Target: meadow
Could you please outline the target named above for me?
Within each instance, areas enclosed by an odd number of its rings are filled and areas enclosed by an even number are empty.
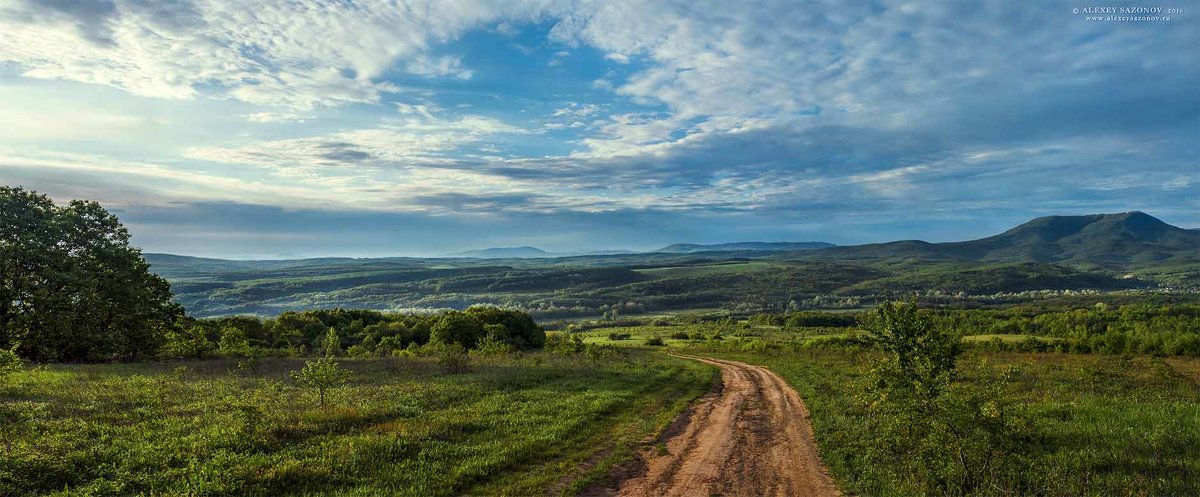
[[[882,430],[880,414],[870,408],[871,370],[881,353],[857,346],[848,346],[827,328],[791,332],[772,327],[733,327],[708,324],[604,328],[588,331],[586,342],[642,347],[660,337],[665,349],[765,365],[784,377],[805,399],[823,459],[844,492],[861,495],[1046,495],[1053,496],[1106,495],[1200,495],[1200,381],[1200,359],[1121,354],[1008,352],[971,347],[959,358],[955,386],[971,414],[987,422],[988,409],[1000,406],[1010,444],[958,447],[968,454],[955,454],[953,444],[933,448],[941,460],[914,462],[918,450],[899,437],[912,433]],[[980,480],[972,483],[939,480],[959,463],[969,466],[971,457],[989,461],[966,469]],[[991,341],[993,337],[970,337],[969,341]]]
[[[1027,314],[1023,310],[930,312],[936,329],[955,322],[964,350],[945,392],[927,413],[881,409],[876,372],[883,354],[865,341],[869,316],[841,313],[799,313],[732,318],[690,314],[620,326],[582,322],[546,336],[544,349],[522,350],[496,343],[453,355],[433,344],[384,350],[371,335],[380,326],[358,323],[374,314],[314,313],[330,322],[326,340],[336,340],[338,330],[364,332],[342,336],[353,345],[335,359],[352,377],[321,396],[288,374],[306,366],[305,357],[237,357],[126,363],[27,366],[0,379],[0,495],[575,495],[594,484],[610,481],[616,469],[649,443],[698,396],[711,389],[714,368],[670,355],[676,351],[768,366],[791,384],[807,402],[822,458],[843,492],[856,495],[1200,495],[1200,357],[1136,353],[1152,330],[1123,329],[1150,322],[1159,335],[1192,335],[1195,323],[1191,307],[1129,308]],[[243,320],[200,321],[194,330],[220,331],[220,353],[237,325],[271,336],[290,323]],[[398,336],[421,335],[423,318],[399,316],[395,326],[412,321]],[[1105,343],[1122,333],[1122,348],[1060,346],[1067,343]],[[1095,331],[1099,341],[1079,340],[1086,329]]]
[[[163,362],[111,365],[55,365],[32,368],[11,375],[0,385],[0,495],[459,495],[522,495],[573,492],[606,473],[608,467],[630,457],[632,448],[661,429],[691,400],[709,389],[714,373],[710,367],[639,350],[608,351],[599,353],[534,353],[492,356],[471,354],[466,371],[450,371],[438,358],[414,357],[339,361],[354,377],[347,385],[331,389],[322,407],[315,391],[297,386],[287,374],[304,366],[303,359],[266,358],[252,370],[237,367],[237,361]]]

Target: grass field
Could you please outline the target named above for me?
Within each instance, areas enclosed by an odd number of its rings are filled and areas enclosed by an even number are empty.
[[[1188,358],[1083,354],[992,352],[976,348],[960,357],[958,385],[977,385],[997,372],[1007,370],[1013,373],[1006,389],[1026,424],[1024,446],[1010,460],[1009,472],[994,477],[999,487],[976,490],[973,495],[1200,495],[1200,399],[1200,359]],[[584,333],[586,342],[644,347],[650,337],[662,337],[666,348],[765,365],[782,375],[807,401],[822,455],[842,489],[860,495],[920,495],[920,486],[898,459],[892,465],[876,457],[871,465],[863,465],[864,455],[887,444],[871,429],[870,420],[858,402],[864,388],[868,368],[878,353],[834,346],[811,346],[838,334],[796,333],[768,327],[742,327],[739,337],[716,325],[693,325],[601,328]],[[963,338],[969,342],[985,342],[994,339],[1017,342],[1027,339],[1024,335],[971,335]],[[683,334],[700,337],[722,334],[722,340],[669,338]],[[610,334],[629,335],[629,339],[611,340]]]
[[[770,326],[691,324],[601,328],[578,334],[588,343],[620,348],[584,347],[585,353],[536,352],[519,355],[472,355],[470,371],[451,375],[435,357],[342,360],[356,378],[329,394],[326,407],[317,405],[317,392],[296,386],[286,373],[304,366],[301,359],[267,359],[251,373],[226,360],[112,365],[57,365],[18,372],[0,384],[0,495],[573,495],[633,455],[633,449],[666,426],[687,403],[711,387],[713,368],[666,355],[669,349],[766,365],[783,376],[806,400],[823,459],[843,490],[856,495],[917,495],[925,485],[900,458],[867,458],[891,442],[875,431],[861,401],[874,351],[838,346],[846,329],[816,328],[793,331]],[[1024,424],[1021,446],[987,487],[973,489],[970,495],[1200,495],[1200,366],[1200,359],[1118,355],[997,352],[974,348],[960,358],[957,385],[978,385],[997,370],[1013,371],[1005,392],[1017,405]],[[647,339],[661,337],[666,347],[647,347]],[[1000,335],[1001,340],[1023,340],[1024,336]],[[992,340],[980,334],[967,340]]]
[[[1029,444],[1013,462],[1018,471],[1003,477],[1006,488],[984,489],[977,494],[996,495],[1108,496],[1113,495],[1200,495],[1200,396],[1200,360],[1196,359],[1055,354],[969,353],[960,359],[961,383],[977,382],[985,372],[1008,367],[1017,369],[1010,389],[1029,422]],[[769,353],[701,352],[711,355],[765,365],[779,373],[799,391],[808,404],[822,456],[843,490],[863,495],[917,495],[917,486],[899,465],[861,465],[862,455],[886,443],[869,430],[868,420],[854,401],[870,352],[824,349]]]
[[[433,359],[411,358],[342,361],[357,377],[349,385],[331,391],[325,407],[318,406],[316,393],[293,385],[286,373],[304,366],[301,360],[275,359],[264,362],[254,374],[231,371],[233,362],[159,363],[120,365],[54,366],[19,373],[0,387],[0,495],[133,495],[453,495],[457,494],[520,495],[573,492],[631,453],[629,448],[666,425],[691,400],[709,388],[714,371],[707,366],[630,349],[614,357],[589,360],[582,355],[532,354],[519,357],[478,357],[467,374],[446,374]]]

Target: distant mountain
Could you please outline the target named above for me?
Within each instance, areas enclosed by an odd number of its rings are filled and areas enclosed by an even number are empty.
[[[654,251],[664,253],[689,253],[723,251],[789,251],[812,250],[834,247],[835,245],[823,242],[735,242],[731,243],[709,244],[694,244],[680,243],[667,246]]]
[[[1142,212],[1075,216],[1052,216],[1037,218],[995,236],[963,242],[935,243],[913,240],[832,248],[821,252],[820,257],[847,259],[893,259],[952,260],[1002,262],[1082,263],[1110,267],[1143,266],[1154,263],[1200,263],[1200,232],[1173,226]]]
[[[477,250],[473,250],[450,254],[451,256],[456,257],[487,258],[532,258],[553,257],[554,255],[534,247],[524,246],[519,247],[496,247]]]

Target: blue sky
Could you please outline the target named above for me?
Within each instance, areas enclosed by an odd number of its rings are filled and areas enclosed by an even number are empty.
[[[533,245],[557,252],[593,248],[649,249],[675,242],[818,240],[843,244],[913,238],[940,241],[987,236],[1035,216],[1143,210],[1178,226],[1200,227],[1200,18],[1190,11],[1166,21],[1110,22],[1086,20],[1070,2],[966,2],[624,1],[262,1],[253,10],[231,0],[0,0],[0,181],[67,198],[95,199],[119,214],[146,251],[229,257],[430,255],[491,246]]]

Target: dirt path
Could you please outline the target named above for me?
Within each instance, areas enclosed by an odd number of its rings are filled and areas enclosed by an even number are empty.
[[[839,493],[819,458],[808,418],[808,412],[801,398],[782,378],[766,368],[737,362],[690,356],[680,356],[721,367],[722,385],[693,404],[673,428],[674,434],[667,439],[665,455],[653,449],[645,456],[646,472],[620,482],[616,494],[623,496],[835,496]]]

